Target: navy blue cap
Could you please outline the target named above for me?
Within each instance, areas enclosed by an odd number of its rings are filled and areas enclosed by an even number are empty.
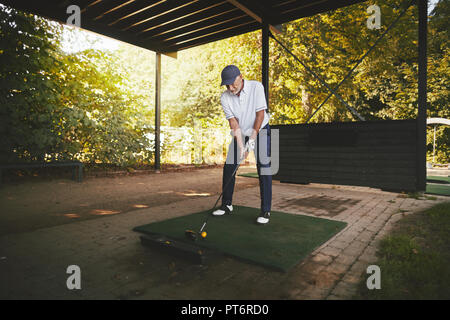
[[[227,65],[222,71],[221,75],[222,81],[221,85],[229,85],[233,84],[237,76],[238,76],[241,74],[239,68],[234,65]]]

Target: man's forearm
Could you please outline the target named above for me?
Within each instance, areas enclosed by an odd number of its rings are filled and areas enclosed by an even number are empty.
[[[243,148],[244,145],[243,144],[242,133],[240,127],[236,127],[238,128],[234,128],[233,131],[234,137],[236,138],[239,148]]]
[[[229,119],[229,124],[232,131],[233,135],[236,139],[239,147],[241,148],[243,147],[242,134],[238,121],[234,117]]]
[[[251,139],[255,140],[260,129],[263,121],[264,119],[264,114],[265,110],[261,110],[256,113],[256,116],[255,121],[253,127],[253,131],[250,137],[250,139]]]

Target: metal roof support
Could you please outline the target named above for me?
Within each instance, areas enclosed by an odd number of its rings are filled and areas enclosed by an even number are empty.
[[[416,178],[417,188],[418,191],[426,191],[426,135],[427,113],[426,115],[427,107],[426,105],[427,101],[427,17],[427,0],[418,0],[419,20],[419,30],[418,53],[419,57],[418,66],[418,104],[417,127],[417,164],[416,168],[417,172]]]
[[[155,164],[154,162],[156,172],[159,173],[161,168],[160,165],[160,122],[161,100],[161,53],[156,53],[156,65],[155,72],[156,76],[155,81]]]
[[[391,24],[380,36],[364,55],[363,55],[341,81],[334,89],[336,91],[342,84],[353,72],[356,68],[368,55],[377,45],[381,40],[396,24],[414,2],[416,0],[412,0],[404,9],[400,14]],[[333,93],[330,93],[314,112],[308,119],[305,123],[308,123],[310,120],[325,103],[326,103]]]
[[[361,121],[365,121],[365,120],[355,109],[348,105],[345,101],[336,91],[336,89],[334,90],[321,78],[311,69],[305,64],[294,54],[288,49],[277,39],[271,34],[269,35],[287,52],[291,55],[310,73],[320,82],[330,91],[330,95],[334,94],[345,106],[352,114],[355,118],[357,118]],[[307,124],[309,121],[315,114],[318,110],[324,103],[323,102],[310,117],[306,122]]]

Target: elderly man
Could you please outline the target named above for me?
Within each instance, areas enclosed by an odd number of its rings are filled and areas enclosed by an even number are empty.
[[[268,224],[270,216],[272,193],[272,177],[269,170],[263,170],[263,168],[271,168],[267,160],[270,155],[270,136],[269,116],[267,112],[267,105],[263,86],[260,82],[251,80],[244,80],[240,70],[235,65],[229,65],[224,68],[221,74],[222,81],[220,85],[225,85],[227,89],[221,96],[221,102],[226,118],[229,122],[232,132],[234,138],[229,147],[226,164],[223,169],[223,191],[222,206],[213,212],[213,215],[218,216],[233,213],[232,199],[235,182],[235,178],[234,174],[237,165],[245,159],[248,154],[247,150],[256,150],[255,155],[257,162],[257,168],[259,179],[261,203],[261,214],[256,218],[256,223],[261,224]],[[237,157],[239,154],[239,162]]]

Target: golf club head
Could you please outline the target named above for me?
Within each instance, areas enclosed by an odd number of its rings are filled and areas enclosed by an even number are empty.
[[[187,238],[192,241],[196,241],[197,239],[197,233],[195,231],[191,230],[186,230],[185,233],[186,238]]]

